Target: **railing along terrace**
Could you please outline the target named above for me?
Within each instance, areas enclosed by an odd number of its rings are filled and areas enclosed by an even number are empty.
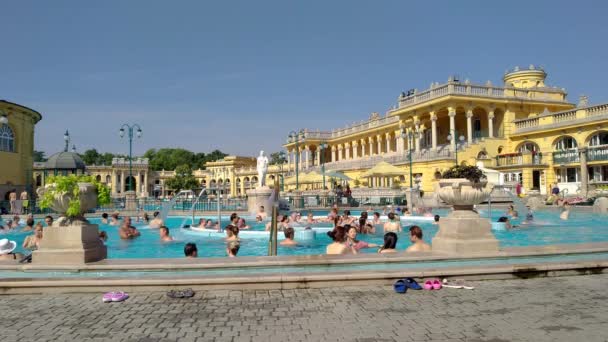
[[[357,159],[341,160],[334,162],[325,163],[325,168],[333,170],[345,170],[365,168],[369,168],[374,166],[381,161],[384,161],[394,165],[397,164],[404,164],[409,162],[409,152],[404,152],[402,153],[397,153],[365,157]],[[419,152],[412,152],[412,162],[442,159],[453,159],[455,156],[453,152],[446,146],[445,148],[436,150],[436,152],[431,150],[422,150]],[[308,167],[307,171],[316,171],[320,170],[320,166]],[[459,150],[463,150],[463,146],[459,146]]]
[[[597,106],[577,108],[569,110],[552,113],[547,112],[531,118],[526,118],[514,120],[515,128],[515,133],[519,133],[526,132],[537,129],[545,129],[570,125],[578,122],[582,123],[608,119],[608,104],[595,105]]]
[[[408,96],[403,96],[399,98],[399,104],[398,108],[403,108],[415,105],[439,97],[447,95],[469,95],[483,97],[506,98],[529,99],[538,99],[559,102],[565,102],[565,100],[556,100],[554,94],[558,93],[563,94],[563,89],[552,87],[522,89],[507,87],[498,87],[490,84],[484,85],[480,85],[472,84],[467,81],[463,83],[451,80],[444,84],[434,84],[427,90],[420,92],[416,92],[412,95]]]
[[[608,145],[602,145],[604,146],[590,147],[588,148],[587,153],[587,161],[603,161],[608,160]]]
[[[552,153],[553,159],[553,163],[556,164],[561,164],[576,163],[580,162],[579,153],[578,149],[567,149],[569,150],[565,150],[554,152]]]
[[[528,153],[510,153],[496,156],[496,166],[499,167],[505,166],[528,165],[543,165],[543,157],[541,153],[534,153],[536,154]]]

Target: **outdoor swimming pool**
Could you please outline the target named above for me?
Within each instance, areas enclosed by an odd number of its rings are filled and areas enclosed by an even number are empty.
[[[183,258],[183,247],[186,242],[195,242],[198,247],[199,257],[226,257],[224,233],[211,233],[178,228],[184,220],[183,216],[168,217],[166,224],[176,241],[168,243],[160,243],[158,230],[149,228],[143,223],[133,222],[142,234],[139,238],[132,240],[121,240],[118,235],[118,227],[100,224],[101,220],[97,217],[89,220],[99,225],[100,230],[105,230],[109,238],[107,242],[109,258]],[[561,221],[557,211],[540,211],[535,213],[535,218],[532,224],[523,224],[518,228],[506,231],[494,231],[502,247],[532,246],[597,242],[608,242],[608,231],[605,227],[605,217],[587,212],[572,212],[568,221]],[[241,230],[241,247],[238,256],[267,256],[268,246],[268,235],[264,233],[264,224],[254,224],[253,218],[244,216],[253,227],[249,230]],[[319,223],[312,226],[316,231],[314,240],[303,241],[296,247],[278,247],[278,255],[317,255],[325,253],[325,248],[331,241],[325,232],[332,227],[327,223]],[[414,224],[419,225],[423,230],[425,240],[430,242],[437,231],[437,226],[432,224],[432,218],[414,216],[402,219],[404,227]],[[7,233],[0,233],[0,239],[5,237],[17,242],[21,252],[21,244],[27,235],[33,234],[18,229]],[[382,244],[383,238],[381,231],[373,235],[359,234],[358,239],[371,243]],[[405,231],[399,235],[397,249],[402,250],[410,245],[408,235]],[[504,215],[504,210],[492,210],[492,221],[496,221],[500,216]],[[377,253],[377,248],[362,249],[362,253]],[[433,211],[441,216],[447,215],[448,209]],[[222,216],[222,226],[227,225],[227,217]],[[487,211],[482,210],[481,215],[487,218]],[[201,216],[215,220],[216,216]],[[279,231],[279,239],[283,238],[283,234]],[[519,220],[514,220],[514,224],[520,224]],[[327,212],[315,212],[315,214],[324,214]],[[359,211],[352,214],[358,215]],[[201,217],[196,215],[196,220]]]

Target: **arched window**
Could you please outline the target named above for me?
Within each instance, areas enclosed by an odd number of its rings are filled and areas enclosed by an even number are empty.
[[[520,153],[537,152],[539,151],[539,149],[538,145],[532,142],[525,142],[518,148],[518,152]]]
[[[575,139],[571,137],[567,136],[561,138],[556,142],[555,147],[556,150],[562,150],[573,149],[577,148],[577,143]]]
[[[589,146],[593,146],[608,145],[608,132],[601,132],[592,136],[590,140],[589,141]]]
[[[14,134],[13,131],[8,124],[4,124],[0,125],[0,151],[11,152],[15,152]]]
[[[101,175],[97,175],[96,177],[96,181],[99,182],[101,182]]]

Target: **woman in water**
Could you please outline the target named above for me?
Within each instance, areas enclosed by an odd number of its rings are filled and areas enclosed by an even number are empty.
[[[341,224],[344,225],[353,225],[356,219],[349,214],[351,214],[349,210],[344,210],[343,215],[341,220]]]
[[[379,253],[383,254],[388,253],[395,253],[396,251],[396,246],[398,238],[397,239],[397,234],[393,232],[387,232],[384,236],[384,243],[383,245],[378,252]]]
[[[41,241],[43,237],[43,229],[42,225],[39,221],[35,226],[34,230],[34,234],[26,237],[22,245],[23,248],[26,249],[30,250],[34,250],[38,249]]]
[[[306,223],[309,224],[313,224],[318,222],[316,221],[318,220],[314,219],[313,213],[309,211],[307,215]]]
[[[378,245],[365,242],[366,241],[361,241],[356,239],[357,235],[357,231],[356,227],[352,226],[348,228],[346,238],[346,246],[353,249],[355,253],[356,251],[357,253],[360,249],[367,248],[371,248],[378,247]]]
[[[509,205],[507,213],[507,216],[511,216],[513,219],[518,218],[518,212],[515,210],[513,205]]]
[[[374,225],[378,225],[382,223],[380,219],[380,213],[378,212],[374,212],[373,214],[373,218],[371,223]]]
[[[342,226],[338,226],[333,230],[328,232],[327,235],[334,241],[326,247],[326,254],[331,255],[350,254],[354,254],[356,253],[353,248],[350,248],[345,245],[346,233],[346,229]]]
[[[249,229],[250,227],[251,226],[247,225],[245,219],[241,218],[239,218],[238,222],[237,227],[242,230],[243,229]]]
[[[239,232],[239,228],[231,224],[229,224],[229,225],[225,227],[226,235],[227,236],[225,240],[228,242],[231,241],[237,241],[239,240],[238,236]]]
[[[389,221],[384,224],[384,231],[387,232],[392,232],[396,233],[402,231],[402,228],[399,217],[395,217],[397,216],[392,212],[388,214],[388,220]]]

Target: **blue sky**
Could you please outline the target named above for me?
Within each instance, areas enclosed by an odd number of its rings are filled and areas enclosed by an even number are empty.
[[[590,96],[591,103],[608,102],[606,87],[608,72],[608,24],[605,19],[608,8],[606,1],[311,1],[80,1],[19,1],[3,3],[0,97],[39,110],[45,118],[36,126],[35,148],[51,154],[62,148],[62,133],[68,128],[79,151],[89,148],[124,154],[128,149],[126,141],[120,139],[117,132],[122,123],[140,123],[145,136],[134,144],[134,152],[139,155],[149,148],[180,147],[203,152],[217,148],[232,154],[251,155],[262,149],[278,151],[288,131],[299,128],[332,129],[367,118],[372,111],[383,113],[392,106],[401,90],[427,88],[431,82],[444,82],[452,73],[476,82],[500,83],[504,71],[516,65],[543,65],[549,74],[548,84],[567,88],[570,100],[576,102],[580,93]]]

